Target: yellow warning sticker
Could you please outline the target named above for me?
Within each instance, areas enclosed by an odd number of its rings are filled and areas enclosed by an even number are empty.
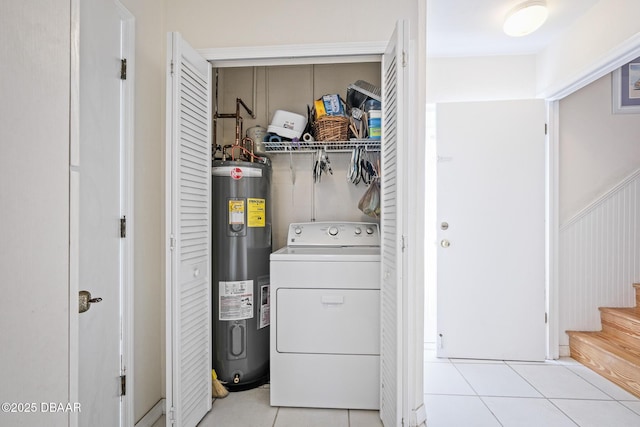
[[[229,205],[228,214],[229,224],[244,224],[245,220],[244,218],[245,206],[245,200],[229,200]]]
[[[252,198],[248,198],[247,201],[248,206],[247,211],[247,227],[265,227],[266,223],[266,212],[265,205],[266,207],[265,199]]]

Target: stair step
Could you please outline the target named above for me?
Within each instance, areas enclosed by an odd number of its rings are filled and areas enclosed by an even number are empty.
[[[632,340],[640,349],[640,309],[635,307],[623,308],[617,308],[603,307],[600,308],[602,328],[604,332],[608,332],[622,340]]]
[[[638,397],[640,397],[640,348],[628,347],[628,344],[617,339],[604,332],[587,332],[567,331],[570,338],[570,345],[571,357]]]
[[[640,283],[634,283],[633,285],[635,289],[636,295],[636,307],[639,308],[640,308]]]

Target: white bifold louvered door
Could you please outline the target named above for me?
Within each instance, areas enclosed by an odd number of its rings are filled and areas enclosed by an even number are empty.
[[[210,94],[211,66],[175,32],[168,35],[167,93],[166,210],[167,219],[166,282],[166,305],[167,371],[166,376],[167,426],[194,427],[211,408],[211,234],[210,230],[211,158]]]
[[[403,289],[406,285],[403,274],[406,268],[403,253],[404,206],[405,200],[403,193],[406,188],[404,181],[407,175],[404,170],[404,154],[408,132],[407,123],[407,105],[406,87],[407,81],[406,46],[408,38],[406,23],[400,20],[383,56],[382,66],[383,76],[382,83],[383,105],[381,161],[381,228],[382,232],[381,253],[381,371],[380,415],[385,427],[394,427],[402,425],[403,399],[402,388],[407,376],[403,369],[403,330],[402,326],[403,312]]]

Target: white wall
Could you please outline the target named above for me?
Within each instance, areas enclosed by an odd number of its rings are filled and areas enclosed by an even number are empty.
[[[560,224],[564,224],[569,219],[640,166],[640,145],[637,140],[640,133],[640,114],[612,114],[611,94],[612,90],[611,75],[609,74],[560,101],[560,134],[559,138],[560,154]]]
[[[640,26],[637,18],[640,14],[640,3],[636,0],[601,0],[577,21],[545,50],[538,55],[537,92],[541,94],[552,95],[579,80],[583,79],[589,71],[593,71],[593,67],[601,66],[613,54],[619,55],[618,49],[633,40],[636,47],[640,42],[638,36],[640,32]]]
[[[427,103],[496,100],[531,99],[536,98],[536,58],[532,55],[522,55],[520,56],[459,57],[445,58],[427,58]]]
[[[70,335],[69,310],[77,310],[77,306],[70,306],[69,283],[69,234],[70,48],[70,0],[40,1],[4,0],[0,6],[0,92],[3,101],[0,107],[0,214],[3,226],[0,267],[3,296],[0,300],[0,379],[0,402],[37,402],[37,413],[0,413],[0,425],[36,425],[59,426],[68,425],[69,416],[65,414],[47,414],[40,411],[40,402],[70,402],[69,355]]]
[[[354,42],[387,40],[392,33],[397,19],[405,18],[417,21],[415,10],[416,0],[405,0],[390,2],[386,0],[351,0],[299,1],[277,0],[268,1],[240,0],[219,2],[195,0],[167,0],[167,31],[180,31],[184,37],[194,48],[213,48],[222,47]]]

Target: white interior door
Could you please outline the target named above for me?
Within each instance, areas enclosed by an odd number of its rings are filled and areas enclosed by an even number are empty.
[[[80,7],[80,80],[79,103],[80,128],[79,133],[80,148],[78,164],[72,166],[79,174],[78,185],[79,197],[78,262],[79,288],[90,292],[93,298],[101,298],[100,302],[93,303],[87,311],[79,315],[78,370],[78,391],[81,410],[78,414],[79,426],[110,427],[121,425],[123,414],[121,377],[126,371],[125,359],[121,359],[124,329],[121,315],[125,265],[124,260],[126,244],[120,233],[121,217],[128,215],[125,200],[127,184],[124,174],[124,97],[127,82],[121,79],[121,58],[123,58],[125,21],[133,18],[114,0],[84,0]]]
[[[545,103],[541,100],[439,104],[436,111],[437,153],[437,225],[438,245],[437,302],[438,356],[443,357],[514,360],[543,360],[545,356],[545,156]]]
[[[167,214],[167,314],[167,378],[167,426],[194,427],[211,408],[212,331],[211,318],[211,133],[211,66],[176,33],[170,33],[168,38],[167,115],[166,190]]]
[[[407,98],[406,89],[408,69],[405,59],[407,54],[408,30],[405,22],[400,21],[389,42],[382,61],[383,82],[382,86],[383,102],[381,161],[381,279],[381,366],[380,415],[385,427],[393,427],[401,425],[402,415],[403,383],[407,380],[403,366],[403,322],[403,290],[406,286],[403,234],[404,226],[404,199],[403,194],[406,190],[404,179],[407,175],[404,171],[404,158],[407,134]]]

